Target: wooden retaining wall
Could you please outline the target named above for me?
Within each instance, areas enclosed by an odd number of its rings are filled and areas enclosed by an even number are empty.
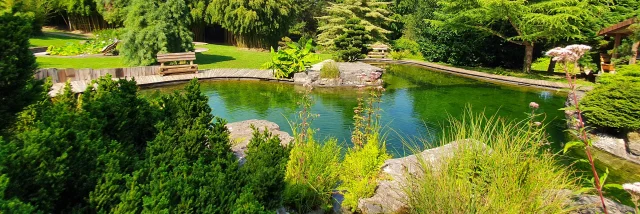
[[[45,79],[50,76],[53,82],[54,83],[64,83],[68,81],[87,81],[99,78],[100,77],[109,74],[114,78],[118,78],[135,77],[156,75],[159,66],[144,66],[140,67],[119,68],[97,69],[54,69],[56,68],[41,69],[37,70],[34,76],[37,79]]]

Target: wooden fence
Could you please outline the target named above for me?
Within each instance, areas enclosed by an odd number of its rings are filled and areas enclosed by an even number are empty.
[[[142,67],[119,68],[99,69],[58,69],[52,68],[44,69],[40,69],[35,73],[34,77],[37,79],[44,79],[48,77],[51,77],[53,83],[63,83],[69,81],[86,81],[96,79],[105,75],[110,74],[114,78],[134,77],[156,75],[159,66],[146,66]]]

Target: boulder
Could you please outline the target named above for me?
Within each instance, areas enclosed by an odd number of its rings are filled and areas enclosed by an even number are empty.
[[[637,144],[631,142],[627,143],[624,139],[618,138],[607,134],[601,133],[596,133],[594,138],[593,146],[601,150],[636,164],[640,164],[640,156],[634,155],[631,151],[631,147],[637,148]],[[629,147],[629,152],[627,151],[627,147]]]
[[[340,71],[340,77],[335,79],[319,78],[320,72],[325,63],[332,62],[332,60],[325,60],[310,67],[306,72],[294,74],[294,84],[317,86],[322,87],[335,87],[346,86],[350,87],[357,86],[381,86],[383,83],[381,77],[383,73],[383,69],[375,66],[360,62],[338,62],[337,64]]]
[[[226,126],[230,133],[230,138],[232,145],[232,150],[234,154],[239,160],[240,164],[244,163],[246,155],[245,152],[250,141],[253,136],[253,130],[251,127],[251,125],[255,126],[260,131],[267,130],[273,134],[279,137],[282,145],[287,145],[294,139],[287,132],[281,131],[279,126],[275,123],[265,120],[257,120],[249,120],[231,123],[228,123]]]
[[[409,156],[402,158],[392,159],[388,160],[383,164],[382,169],[384,176],[390,178],[387,180],[383,180],[379,182],[374,194],[371,198],[367,198],[359,200],[358,207],[363,213],[371,214],[386,213],[400,213],[407,208],[405,203],[407,197],[402,189],[408,187],[407,177],[412,176],[420,176],[422,168],[421,163],[429,164],[432,166],[437,166],[439,161],[451,156],[460,143],[453,141],[452,143],[436,148],[426,150],[418,154]],[[475,143],[485,148],[487,146],[481,143]]]
[[[604,212],[601,206],[601,201],[599,197],[600,196],[581,194],[574,197],[572,203],[573,207],[578,208],[570,213],[572,214],[595,214],[604,213]],[[605,205],[606,203],[608,213],[613,214],[620,214],[635,213],[634,208],[621,204],[607,198],[605,198]]]
[[[637,132],[632,132],[628,133],[627,138],[627,146],[630,154],[634,155],[635,156],[640,156],[640,133],[636,131]]]

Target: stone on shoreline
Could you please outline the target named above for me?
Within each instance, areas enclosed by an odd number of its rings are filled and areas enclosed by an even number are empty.
[[[381,77],[384,69],[375,66],[360,62],[336,62],[340,71],[340,77],[335,79],[320,78],[320,71],[325,63],[333,62],[333,60],[325,60],[325,61],[315,64],[305,72],[299,73],[295,73],[293,79],[295,84],[316,86],[321,87],[335,87],[344,86],[348,87],[363,86],[379,86],[383,84]]]
[[[230,133],[231,147],[234,154],[239,160],[241,166],[245,161],[246,156],[245,152],[249,143],[253,136],[253,130],[251,127],[251,125],[255,126],[260,131],[268,130],[270,132],[275,136],[279,137],[281,141],[281,145],[287,145],[294,139],[287,132],[281,131],[279,126],[275,123],[265,120],[260,120],[252,119],[254,120],[249,120],[231,123],[228,123],[226,126]]]

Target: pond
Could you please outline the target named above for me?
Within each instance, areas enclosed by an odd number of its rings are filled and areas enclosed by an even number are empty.
[[[468,106],[475,112],[483,111],[488,115],[495,114],[513,120],[524,120],[530,112],[529,102],[537,102],[540,106],[539,112],[546,116],[545,122],[554,152],[560,151],[565,140],[565,123],[563,111],[559,110],[564,104],[566,94],[558,92],[496,84],[474,80],[412,66],[390,65],[383,76],[386,90],[383,94],[381,106],[381,122],[387,137],[387,150],[396,157],[407,156],[410,152],[405,150],[404,141],[415,142],[419,139],[438,144],[438,135],[442,132],[441,128],[449,117],[459,117]],[[294,120],[300,108],[299,104],[300,98],[305,91],[304,87],[283,83],[248,81],[206,81],[201,83],[201,88],[205,95],[209,97],[209,103],[213,110],[213,115],[223,118],[230,122],[234,122],[251,119],[263,119],[277,123],[283,131],[292,133],[288,121]],[[324,88],[314,88],[311,94],[313,101],[312,112],[320,115],[312,122],[312,127],[318,130],[316,136],[320,139],[335,137],[347,147],[350,143],[350,136],[353,123],[353,110],[358,104],[357,99],[363,95],[362,90],[346,88],[332,89]],[[175,85],[166,87],[143,90],[144,96],[154,96],[174,90],[181,89],[184,85]]]

